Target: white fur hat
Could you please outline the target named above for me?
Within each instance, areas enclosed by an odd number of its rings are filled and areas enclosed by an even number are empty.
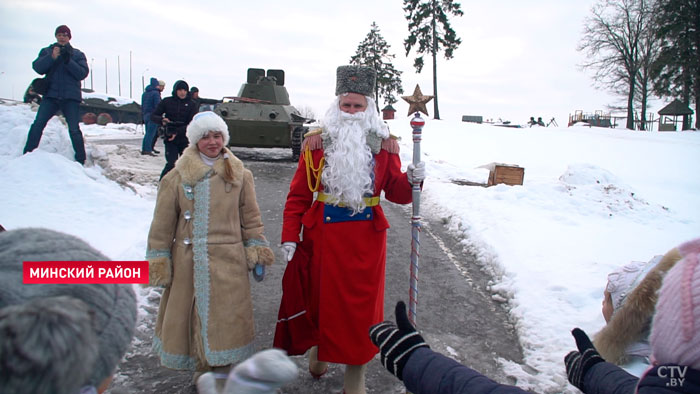
[[[224,146],[227,146],[229,141],[229,134],[227,126],[223,119],[218,115],[211,111],[206,111],[197,113],[187,127],[186,135],[190,143],[195,145],[204,136],[211,131],[221,132],[224,140]]]
[[[608,282],[605,289],[610,293],[613,304],[614,311],[616,311],[623,305],[626,298],[636,287],[651,269],[657,265],[663,256],[659,255],[653,257],[650,261],[646,262],[633,261],[619,268],[608,275]]]
[[[273,394],[278,392],[278,388],[296,379],[298,375],[298,369],[295,363],[288,357],[284,351],[277,349],[269,349],[258,352],[231,370],[228,376],[217,376],[209,371],[199,377],[196,384],[199,394]],[[223,391],[216,390],[216,379],[226,379]]]

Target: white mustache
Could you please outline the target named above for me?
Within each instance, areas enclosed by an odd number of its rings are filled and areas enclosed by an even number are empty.
[[[354,114],[347,113],[341,111],[339,115],[340,115],[340,118],[344,121],[351,121],[353,122],[362,121],[366,118],[365,113],[366,112],[358,112]]]

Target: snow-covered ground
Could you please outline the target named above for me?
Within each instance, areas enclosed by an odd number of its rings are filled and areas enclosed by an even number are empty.
[[[478,256],[484,268],[493,274],[492,296],[509,304],[524,350],[526,367],[502,359],[505,372],[516,378],[519,386],[539,392],[577,392],[567,384],[562,357],[575,346],[569,332],[576,325],[592,334],[605,324],[599,311],[608,272],[632,260],[644,261],[700,234],[700,132],[656,133],[582,127],[560,128],[510,128],[426,119],[422,144],[423,159],[428,165],[421,206],[423,215],[441,218],[463,241],[463,246]],[[41,226],[77,235],[115,260],[142,260],[153,208],[157,175],[164,159],[142,156],[133,148],[104,144],[105,140],[142,137],[141,125],[83,126],[90,165],[84,168],[72,160],[73,154],[66,128],[56,117],[47,126],[39,149],[29,155],[20,155],[35,114],[27,104],[0,105],[0,223],[8,229],[32,226]],[[485,183],[489,172],[481,166],[494,162],[516,164],[525,168],[524,186],[464,186],[466,182]],[[406,165],[411,159],[412,141],[408,118],[389,121],[392,133],[401,136],[402,158]],[[272,150],[273,154],[290,154],[288,150]],[[142,303],[148,294],[139,289]]]

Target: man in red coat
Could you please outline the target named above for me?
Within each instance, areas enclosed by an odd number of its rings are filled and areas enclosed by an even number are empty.
[[[412,181],[421,182],[425,175],[424,164],[409,165],[406,173],[402,172],[398,144],[378,115],[373,98],[376,76],[373,69],[360,66],[342,66],[337,69],[336,97],[321,123],[321,129],[307,133],[296,173],[292,180],[284,211],[282,235],[282,250],[289,262],[283,281],[283,293],[274,345],[287,350],[289,354],[302,354],[309,350],[309,372],[317,379],[327,371],[329,362],[346,364],[344,387],[346,393],[365,393],[364,380],[365,366],[378,351],[367,336],[369,327],[383,321],[387,221],[382,210],[380,194],[393,203],[406,204],[412,201]]]

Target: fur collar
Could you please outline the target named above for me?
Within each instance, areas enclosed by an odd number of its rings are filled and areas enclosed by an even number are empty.
[[[214,165],[210,167],[204,163],[200,157],[200,152],[195,145],[190,145],[184,150],[183,155],[176,161],[175,168],[181,176],[184,184],[193,185],[205,177],[211,171],[213,175],[219,175],[227,182],[232,183],[236,182],[240,183],[242,180],[244,167],[242,161],[232,154],[232,152],[225,147],[223,148],[224,154],[228,154],[230,163],[232,164],[233,172],[233,179],[226,179],[225,170],[225,160],[223,158],[216,161]]]
[[[663,256],[661,260],[628,295],[624,303],[615,313],[608,324],[599,332],[595,336],[594,345],[604,359],[609,362],[619,365],[627,363],[625,350],[633,343],[647,340],[651,323],[663,277],[682,257],[678,249],[674,248]]]

